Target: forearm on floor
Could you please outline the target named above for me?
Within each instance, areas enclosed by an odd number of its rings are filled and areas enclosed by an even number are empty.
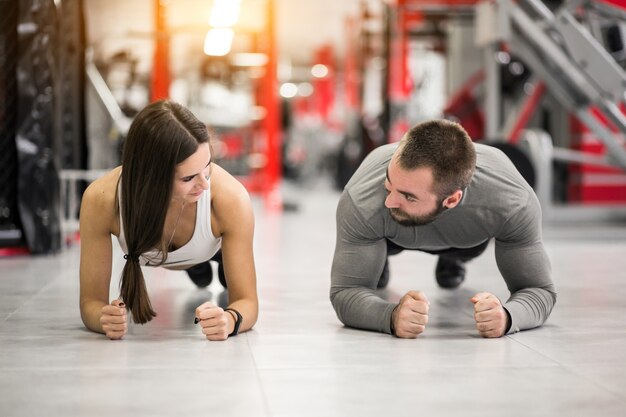
[[[331,289],[331,302],[340,321],[347,326],[361,329],[370,330],[391,334],[391,316],[396,304],[386,301],[375,294],[373,290],[366,288],[347,288],[343,289]]]
[[[507,333],[508,334],[541,326],[548,318],[556,302],[556,293],[553,287],[548,288],[529,288],[518,291],[514,293],[504,306],[509,313],[511,318],[511,324]]]
[[[100,320],[102,313],[102,309],[106,304],[100,301],[95,300],[91,301],[87,301],[81,302],[80,306],[81,318],[86,328],[92,331],[99,333],[104,333]]]
[[[556,289],[551,277],[550,263],[544,247],[540,240],[536,240],[535,243],[522,246],[516,246],[496,241],[495,254],[498,267],[505,280],[512,297],[503,305],[511,315],[511,325],[507,333],[508,334],[540,326],[547,320],[556,301]]]
[[[234,301],[233,303],[229,304],[227,308],[235,309],[240,313],[242,317],[242,321],[239,329],[239,333],[241,333],[250,330],[255,324],[257,320],[258,316],[258,303],[252,300],[248,300],[247,299]]]

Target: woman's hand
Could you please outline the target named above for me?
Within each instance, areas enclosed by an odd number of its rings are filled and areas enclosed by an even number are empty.
[[[103,306],[101,312],[100,323],[105,334],[109,339],[114,340],[121,339],[126,334],[128,329],[127,320],[127,311],[124,303],[121,300],[117,299],[111,302],[111,304]]]
[[[229,334],[233,331],[234,325],[234,320],[230,314],[226,312],[220,307],[211,302],[205,302],[197,308],[195,312],[196,322],[201,325],[202,331],[208,340],[221,341],[226,340]]]

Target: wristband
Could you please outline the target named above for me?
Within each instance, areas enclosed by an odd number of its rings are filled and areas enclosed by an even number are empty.
[[[235,318],[235,325],[232,333],[231,333],[227,336],[234,336],[238,334],[240,326],[242,322],[243,318],[241,314],[235,309],[231,308],[227,308],[223,311],[228,311],[232,316],[232,312],[236,314],[232,317]]]

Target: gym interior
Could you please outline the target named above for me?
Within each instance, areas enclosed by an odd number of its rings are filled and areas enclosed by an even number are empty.
[[[135,416],[437,416],[626,416],[626,3],[622,0],[106,0],[0,0],[0,416],[108,416],[129,413]],[[410,127],[434,118],[460,123],[474,142],[501,149],[532,188],[540,204],[542,236],[558,298],[543,326],[492,338],[479,336],[470,297],[487,290],[505,302],[511,295],[496,263],[492,241],[483,254],[467,263],[467,277],[457,289],[440,288],[435,279],[436,256],[415,250],[388,257],[389,283],[371,294],[397,304],[408,290],[420,290],[429,297],[429,320],[424,333],[409,339],[344,325],[331,305],[330,292],[339,196],[370,151],[401,140]],[[141,267],[156,318],[143,325],[130,321],[121,341],[87,329],[80,314],[81,258],[92,256],[81,252],[81,203],[86,187],[120,165],[124,145],[135,116],[147,105],[165,98],[187,107],[209,130],[213,160],[246,188],[254,215],[254,258],[259,316],[253,328],[222,341],[208,340],[193,319],[203,302],[228,307],[229,292],[218,279],[198,286],[184,270]],[[110,299],[118,297],[126,252],[112,239]],[[223,277],[221,264],[211,261],[212,275]]]

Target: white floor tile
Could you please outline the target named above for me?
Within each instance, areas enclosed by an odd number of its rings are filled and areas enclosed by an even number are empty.
[[[545,234],[559,296],[554,312],[544,327],[489,341],[477,336],[472,318],[471,295],[486,290],[507,299],[508,293],[493,258],[493,246],[468,265],[468,278],[461,288],[453,291],[439,290],[434,279],[435,256],[409,251],[391,258],[391,282],[380,295],[396,302],[409,289],[423,290],[431,300],[430,321],[425,333],[415,340],[400,340],[387,335],[345,328],[337,319],[329,301],[330,268],[334,246],[336,192],[322,188],[293,190],[286,197],[298,205],[297,212],[271,213],[259,200],[254,200],[257,223],[255,246],[261,312],[255,329],[225,342],[207,342],[193,322],[194,309],[208,299],[224,305],[226,294],[216,282],[206,290],[197,290],[184,273],[149,268],[145,275],[157,318],[145,326],[133,325],[123,341],[110,341],[83,328],[78,309],[78,247],[72,247],[57,256],[0,258],[0,417],[52,416],[209,416],[406,416],[626,416],[626,319],[626,224],[546,225]],[[123,254],[117,249],[110,295],[116,297]]]

